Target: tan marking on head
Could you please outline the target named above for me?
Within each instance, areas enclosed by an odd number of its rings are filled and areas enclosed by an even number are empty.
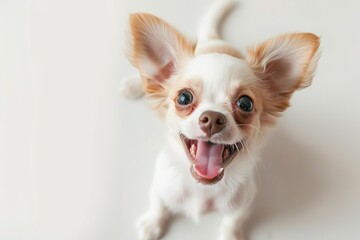
[[[232,46],[226,42],[221,40],[215,40],[200,44],[199,44],[196,49],[195,54],[196,56],[209,53],[215,53],[226,54],[230,56],[232,56],[236,58],[242,59],[244,58],[242,54],[236,49]]]
[[[199,79],[192,79],[190,80],[181,82],[176,85],[172,94],[173,96],[173,102],[174,100],[177,115],[183,118],[184,118],[191,114],[197,107],[201,98],[203,90],[203,81]],[[183,90],[187,90],[192,93],[193,97],[193,101],[191,104],[184,106],[180,105],[177,101],[178,96]]]
[[[262,101],[260,92],[254,87],[244,86],[246,85],[240,85],[232,90],[230,95],[231,105],[231,112],[238,127],[249,137],[254,129],[253,124],[255,117],[258,113],[262,111]],[[252,100],[253,106],[253,110],[250,112],[245,112],[238,108],[236,104],[237,102],[242,96],[248,96]]]

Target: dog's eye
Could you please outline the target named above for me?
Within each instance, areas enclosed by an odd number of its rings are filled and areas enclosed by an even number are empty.
[[[178,96],[177,100],[180,105],[187,105],[191,103],[192,103],[193,99],[193,95],[187,90],[183,90]]]
[[[251,112],[253,109],[253,103],[251,99],[247,96],[243,96],[239,98],[236,103],[237,107],[241,110],[245,112]]]

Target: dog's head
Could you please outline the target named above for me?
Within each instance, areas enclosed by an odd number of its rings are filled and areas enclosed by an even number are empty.
[[[220,180],[224,174],[224,168],[236,155],[241,155],[242,149],[246,147],[251,148],[258,136],[265,128],[273,125],[276,119],[289,105],[289,100],[293,92],[298,89],[309,86],[317,63],[318,57],[319,37],[309,33],[301,33],[282,35],[264,42],[249,51],[246,60],[236,58],[226,54],[210,53],[195,56],[196,42],[188,39],[171,26],[160,19],[149,14],[133,14],[130,18],[131,31],[129,45],[129,60],[139,69],[143,82],[145,92],[155,101],[155,107],[164,117],[171,133],[183,146],[191,165],[191,172],[194,178],[203,183],[214,183]]]

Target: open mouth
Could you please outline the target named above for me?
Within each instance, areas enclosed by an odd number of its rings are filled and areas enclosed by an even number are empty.
[[[218,143],[214,143],[210,141],[206,141],[198,139],[188,139],[182,134],[179,135],[183,143],[186,153],[191,161],[192,165],[190,170],[193,177],[198,181],[204,184],[212,184],[216,183],[221,180],[224,175],[224,169],[226,165],[228,165],[240,149],[242,145],[240,142],[231,145]]]

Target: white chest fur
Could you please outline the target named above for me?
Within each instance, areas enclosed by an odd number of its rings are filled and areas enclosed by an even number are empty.
[[[160,197],[164,205],[174,212],[184,213],[196,221],[197,221],[202,214],[214,210],[222,212],[229,212],[237,208],[247,200],[248,190],[250,184],[253,189],[252,170],[252,166],[247,163],[251,162],[240,159],[234,159],[232,163],[225,168],[225,177],[219,182],[213,185],[206,185],[197,182],[190,174],[190,164],[185,154],[172,148],[168,148],[161,152],[158,158],[154,176],[155,176],[151,191]]]

